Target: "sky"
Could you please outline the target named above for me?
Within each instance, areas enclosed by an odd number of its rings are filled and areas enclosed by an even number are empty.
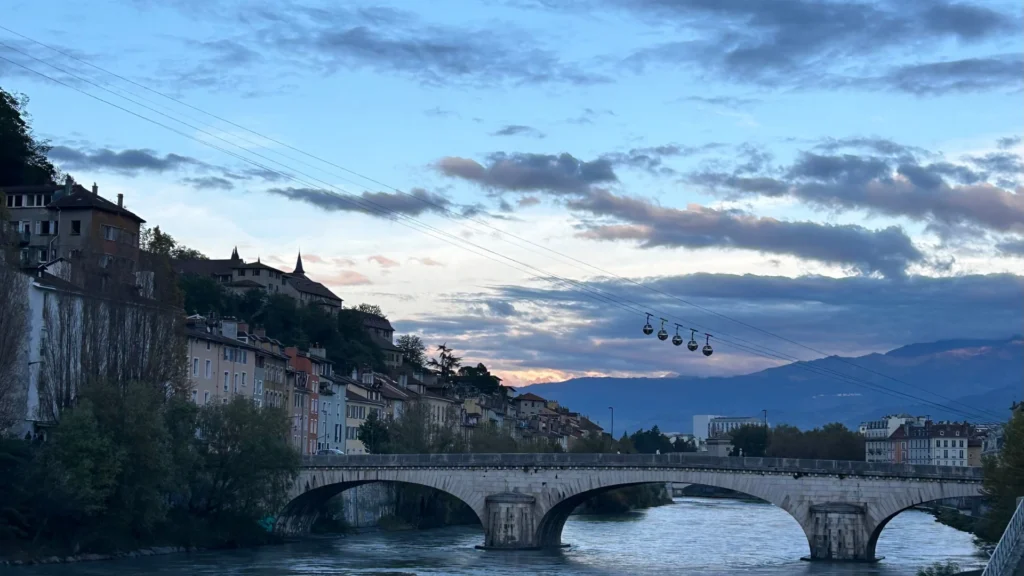
[[[242,257],[291,269],[300,250],[307,272],[350,304],[380,304],[399,332],[420,334],[431,346],[445,342],[470,362],[483,362],[512,386],[590,376],[728,375],[829,354],[860,355],[945,338],[1004,338],[1024,331],[1024,54],[1021,5],[1016,1],[868,0],[452,0],[385,2],[290,0],[6,0],[0,28],[0,88],[25,94],[36,135],[51,141],[51,160],[110,199],[123,192],[127,208],[212,258],[226,258],[236,245]],[[647,312],[656,327],[714,344],[711,358],[642,334]]]

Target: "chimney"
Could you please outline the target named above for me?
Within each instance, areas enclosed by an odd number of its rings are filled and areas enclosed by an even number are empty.
[[[124,194],[120,193],[117,196],[117,203],[118,207],[123,207],[123,195]]]
[[[98,186],[94,181],[92,188],[92,192],[94,195],[98,195]]]

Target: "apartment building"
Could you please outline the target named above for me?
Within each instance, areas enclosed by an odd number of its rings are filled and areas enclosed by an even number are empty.
[[[188,319],[186,328],[188,367],[191,400],[200,406],[215,403],[227,404],[231,398],[239,396],[256,400],[256,365],[259,349],[238,339],[238,323],[233,320],[210,320],[200,316],[193,316]]]
[[[371,413],[376,413],[379,419],[385,417],[384,410],[386,405],[382,394],[372,372],[368,371],[360,375],[359,381],[354,381],[349,387],[346,394],[346,454],[367,454],[367,449],[358,437],[359,428],[364,423]]]
[[[83,262],[89,264],[75,266],[76,277],[67,278],[77,285],[85,285],[87,278],[92,278],[95,267],[104,269],[115,267],[130,272],[138,270],[140,227],[145,221],[125,207],[123,194],[118,194],[116,203],[101,196],[97,185],[93,184],[91,191],[75,183],[69,175],[63,185],[48,185],[5,187],[0,190],[7,208],[8,221],[5,225],[7,232],[15,234],[22,265],[33,266],[63,258],[73,263]]]

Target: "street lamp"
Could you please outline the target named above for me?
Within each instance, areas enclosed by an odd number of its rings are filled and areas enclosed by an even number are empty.
[[[762,410],[764,414],[764,424],[767,429],[768,427],[767,414],[767,410],[765,409],[763,410]]]
[[[610,415],[611,417],[610,434],[613,440],[614,440],[614,408],[610,406],[609,405]]]

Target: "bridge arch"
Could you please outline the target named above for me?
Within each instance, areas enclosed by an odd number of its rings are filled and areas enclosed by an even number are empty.
[[[327,501],[344,491],[358,486],[376,482],[406,484],[427,487],[448,494],[468,506],[482,523],[484,518],[484,498],[463,483],[452,481],[451,477],[430,471],[397,469],[374,471],[346,470],[303,470],[293,483],[289,495],[289,501],[275,520],[275,531],[289,535],[307,535]]]
[[[876,551],[878,542],[883,531],[892,519],[904,512],[922,504],[953,498],[973,498],[980,499],[984,497],[979,491],[977,486],[969,487],[961,485],[954,489],[942,488],[940,484],[936,484],[932,490],[923,490],[908,499],[907,494],[901,494],[902,498],[897,497],[895,504],[886,510],[882,510],[881,514],[888,514],[879,520],[872,530],[867,545],[867,553],[870,558],[876,558]],[[936,491],[945,493],[956,492],[959,494],[934,497]]]
[[[576,482],[556,487],[547,493],[548,497],[541,502],[540,517],[537,526],[537,544],[542,547],[557,547],[562,545],[561,536],[564,525],[575,508],[590,498],[615,489],[646,484],[686,483],[726,489],[756,497],[786,511],[802,526],[801,518],[797,514],[801,511],[797,503],[783,485],[788,477],[755,472],[739,474],[733,471],[665,470],[621,470],[611,474],[598,474],[590,477],[586,483]]]

